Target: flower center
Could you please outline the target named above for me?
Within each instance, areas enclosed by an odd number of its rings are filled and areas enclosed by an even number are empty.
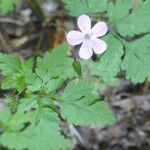
[[[90,39],[91,38],[90,34],[86,34],[84,37],[84,39]]]

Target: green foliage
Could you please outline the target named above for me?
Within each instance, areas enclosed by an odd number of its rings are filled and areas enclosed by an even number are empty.
[[[98,62],[93,62],[91,65],[91,74],[95,75],[96,76],[101,77],[99,78],[109,85],[116,85],[118,83],[116,77],[118,73],[120,70],[121,62],[121,58],[123,54],[123,46],[113,35],[109,34],[109,35],[104,38],[104,39],[108,45],[107,51],[102,56]]]
[[[28,89],[30,91],[37,91],[42,90],[47,93],[51,92],[59,88],[62,84],[64,80],[75,75],[75,74],[72,68],[72,65],[69,58],[67,56],[66,52],[68,48],[67,44],[63,44],[52,51],[51,53],[47,52],[43,58],[38,57],[37,60],[35,72],[36,73],[28,72],[27,76],[28,80],[29,78],[28,83],[29,84]]]
[[[36,107],[38,106],[37,99],[38,97],[35,95],[29,95],[31,96],[27,96],[27,97],[20,100],[20,104],[18,106],[18,112],[26,112],[31,110],[32,109],[38,108]]]
[[[63,0],[64,3],[67,10],[69,10],[69,14],[72,16],[78,16],[82,14],[86,14],[95,13],[106,11],[108,0]]]
[[[70,15],[75,16],[77,16],[83,13],[93,13],[106,10],[108,11],[109,21],[111,24],[115,24],[119,33],[124,36],[130,35],[131,36],[145,32],[145,33],[150,31],[148,20],[150,15],[149,11],[150,1],[140,1],[140,2],[137,7],[133,8],[133,5],[131,0],[123,0],[117,1],[116,1],[115,5],[113,2],[109,2],[108,9],[106,6],[108,2],[102,0],[100,4],[99,1],[89,1],[84,0],[72,1],[64,0],[65,5],[66,3],[66,8],[70,11]],[[120,53],[118,59],[114,59],[113,62],[109,62],[110,64],[114,63],[115,67],[112,65],[107,65],[108,63],[108,56],[112,56],[113,52],[109,52],[111,51],[109,49],[102,57],[99,62],[100,65],[99,65],[98,69],[94,69],[96,68],[98,63],[93,63],[91,67],[92,67],[92,74],[98,76],[103,80],[110,85],[114,85],[116,83],[116,79],[114,78],[117,74],[118,71],[119,73],[120,64],[122,53]],[[54,90],[60,86],[63,81],[62,74],[60,79],[60,76],[58,80],[52,78],[58,78],[56,77],[52,77],[48,83],[45,82],[47,81],[42,81],[40,77],[36,75],[38,75],[38,67],[37,69],[37,73],[35,74],[31,73],[30,75],[31,79],[35,86],[34,87],[30,85],[28,86],[31,91],[35,91],[40,89],[41,88],[40,84],[46,84],[48,85],[44,86],[46,91]],[[17,87],[18,90],[23,89],[21,88],[25,86],[24,79],[20,74],[15,75],[6,77],[4,83],[3,81],[2,88],[4,89],[13,88]],[[125,43],[125,49],[129,48],[131,52],[129,52],[129,50],[124,54],[125,58],[123,61],[122,69],[127,70],[127,74],[128,78],[131,78],[131,80],[137,83],[137,82],[141,82],[148,77],[147,73],[140,73],[142,74],[140,79],[134,79],[133,75],[129,75],[129,71],[131,73],[126,66],[128,66],[126,59],[134,56],[133,47],[129,46],[128,42]],[[118,41],[116,47],[121,47],[121,43],[119,44],[120,41]],[[136,74],[136,69],[132,69],[132,74]],[[145,61],[148,62],[149,56],[148,54]],[[139,67],[138,63],[134,63],[134,66]],[[57,71],[61,74],[61,70],[63,67]],[[110,49],[112,49],[116,51],[115,47]],[[110,40],[107,42],[109,46]],[[64,73],[65,77],[68,75]],[[67,67],[67,63],[63,65],[65,66],[66,65]],[[113,41],[112,45],[115,45]],[[47,73],[47,76],[49,76],[49,73]],[[105,72],[110,72],[108,73],[103,73]],[[71,77],[74,75],[72,73]],[[141,64],[145,64],[144,62]],[[140,55],[140,52],[139,54],[136,55]],[[96,6],[94,5],[97,4]],[[137,42],[132,42],[135,43]],[[40,62],[40,57],[39,60]],[[149,71],[144,71],[147,72]],[[46,78],[48,77],[43,77]],[[53,88],[51,87],[54,86]]]
[[[11,117],[11,113],[9,109],[7,108],[6,107],[3,111],[3,112],[0,113],[0,121],[4,123],[8,121]]]
[[[5,78],[2,84],[2,89],[6,89],[15,88],[19,91],[23,89],[25,87],[24,78],[23,80],[22,64],[20,60],[16,57],[10,56],[3,54],[0,53],[0,66],[1,74],[5,76]]]
[[[0,140],[0,144],[11,149],[17,149],[15,150],[24,149],[34,150],[49,149],[53,150],[52,149],[56,150],[63,149],[65,150],[69,145],[70,142],[63,137],[60,133],[58,124],[59,120],[57,114],[50,109],[45,107],[41,107],[36,110],[37,111],[31,112],[28,114],[18,113],[14,114],[10,120],[9,119],[6,125],[5,123],[5,126],[7,125],[7,128],[5,127],[5,131],[3,135],[1,136]],[[23,123],[27,123],[30,125],[25,128],[25,124]]]
[[[122,69],[127,71],[127,78],[131,78],[133,82],[138,83],[140,82],[141,83],[148,79],[150,80],[150,64],[149,66],[150,58],[150,35],[147,35],[142,38],[138,39],[133,42],[130,42],[126,43],[126,54],[124,59],[122,63]]]
[[[60,98],[60,102],[62,107],[62,114],[63,118],[68,120],[69,123],[73,123],[77,125],[84,124],[100,124],[98,123],[105,124],[111,124],[114,122],[114,118],[112,113],[108,108],[105,102],[103,101],[99,101],[99,99],[94,95],[91,92],[93,88],[87,83],[85,81],[81,81],[75,82],[77,81],[72,81],[72,82],[68,84],[65,90]]]
[[[3,13],[7,13],[12,10],[13,10],[15,4],[16,5],[17,4],[19,0],[0,0],[0,11],[5,12]]]
[[[69,79],[76,78],[77,75],[73,68],[72,63],[72,59],[68,58],[66,52],[67,54],[68,47],[66,43],[62,44],[50,52],[46,53],[44,58],[38,57],[36,61],[36,66],[32,65],[34,64],[32,59],[27,60],[23,61],[15,57],[3,54],[0,54],[0,66],[1,74],[6,78],[10,78],[10,76],[14,76],[17,74],[22,77],[24,84],[19,90],[17,85],[20,81],[18,78],[12,81],[14,86],[8,83],[4,80],[3,83],[7,83],[8,85],[7,89],[13,89],[18,91],[17,96],[11,97],[6,98],[9,107],[6,107],[0,115],[0,126],[2,129],[3,133],[0,138],[0,145],[9,149],[22,150],[20,149],[37,150],[45,149],[48,150],[58,150],[62,149],[67,150],[70,146],[70,140],[66,139],[60,132],[60,120],[59,116],[65,119],[69,123],[79,125],[102,124],[111,124],[115,122],[115,118],[111,111],[107,105],[105,101],[100,101],[98,97],[93,94],[93,90],[92,85],[83,80],[75,79],[67,84],[66,87],[59,96],[55,96],[57,92],[63,84],[63,82]],[[56,102],[61,105],[60,113],[56,108]]]
[[[132,80],[135,83],[141,83],[145,81],[147,78],[149,81],[149,72],[150,68],[148,64],[149,60],[150,60],[149,49],[149,41],[150,37],[148,35],[144,37],[140,38],[136,41],[126,41],[124,38],[120,37],[115,33],[114,26],[116,26],[117,30],[121,35],[126,36],[128,35],[133,36],[139,34],[147,33],[150,32],[149,19],[150,15],[149,10],[150,5],[150,1],[140,1],[138,5],[134,8],[131,0],[118,0],[115,4],[111,2],[109,3],[108,8],[108,12],[110,27],[110,33],[105,39],[105,40],[108,45],[108,49],[102,56],[98,62],[91,63],[91,74],[98,76],[98,77],[109,85],[115,85],[117,82],[116,78],[114,78],[118,73],[121,69],[126,71],[127,73],[127,78]],[[122,67],[120,69],[120,67],[121,62],[122,63]],[[122,61],[121,58],[122,56],[124,56]],[[122,50],[124,49],[125,51]]]
[[[144,37],[140,38],[142,34],[143,35],[150,33],[150,28],[149,24],[150,12],[149,10],[150,6],[150,1],[148,0],[142,1],[144,0],[139,0],[135,6],[133,0],[129,0],[103,1],[98,0],[92,1],[81,0],[75,1],[71,0],[64,0],[65,5],[67,10],[69,10],[69,15],[77,17],[82,14],[87,14],[91,15],[97,12],[102,12],[107,11],[103,14],[108,17],[108,25],[110,30],[108,36],[104,39],[108,45],[108,49],[97,62],[90,62],[90,70],[92,75],[99,77],[101,81],[105,82],[108,85],[117,85],[117,79],[115,78],[121,70],[125,70],[127,78],[132,80],[135,83],[141,83],[148,79],[149,81],[149,71],[150,69],[148,63],[150,59],[149,52],[149,45],[148,43],[149,39],[148,35]],[[137,41],[131,40],[135,38],[135,37],[139,39]],[[104,16],[99,16],[102,18]]]
[[[150,14],[149,10],[150,4],[150,0],[140,0],[137,6],[135,7],[132,0],[115,0],[117,2],[104,0],[63,0],[70,15],[75,17],[81,14],[88,14],[90,15],[96,13],[101,14],[101,18],[108,16],[109,33],[104,38],[108,46],[108,50],[95,61],[81,61],[81,65],[77,59],[73,64],[73,59],[68,57],[67,56],[68,45],[64,43],[50,52],[48,52],[42,57],[38,57],[34,63],[32,59],[24,61],[19,59],[18,57],[7,55],[0,53],[0,72],[4,79],[2,83],[1,88],[5,90],[10,90],[11,96],[7,97],[7,106],[0,114],[0,125],[2,133],[0,140],[0,145],[9,149],[22,150],[20,149],[37,150],[57,150],[62,149],[67,150],[70,146],[70,141],[62,134],[59,126],[62,118],[71,124],[80,125],[103,124],[114,124],[115,118],[106,102],[99,99],[96,92],[93,81],[89,78],[96,78],[108,85],[116,85],[118,82],[117,76],[120,71],[126,71],[126,79],[130,79],[135,83],[141,83],[146,80],[150,80],[150,68],[149,64],[150,56],[150,29],[149,22]],[[13,0],[5,1],[0,0],[0,8],[6,12],[14,7],[12,6],[18,2]],[[56,103],[60,108],[59,110],[56,106]]]
[[[129,14],[129,10],[132,6],[132,0],[117,0],[115,4],[112,2],[109,3],[108,8],[109,21],[112,23],[113,22],[115,23],[125,18]]]
[[[131,36],[136,35],[134,34],[138,35],[137,34],[150,32],[149,20],[150,16],[150,10],[149,12],[150,5],[150,1],[148,0],[144,2],[142,0],[141,3],[136,7],[138,8],[133,9],[131,14],[126,17],[121,21],[116,23],[117,28],[119,33],[124,36],[130,35]]]
[[[150,73],[149,72],[150,68],[148,64],[150,59],[149,46],[150,36],[148,35],[144,35],[145,32],[146,33],[150,32],[150,28],[148,24],[150,16],[149,8],[150,6],[150,1],[139,1],[139,4],[135,7],[133,7],[132,1],[124,0],[120,1],[117,1],[115,5],[113,3],[109,3],[108,9],[109,21],[111,22],[112,26],[115,25],[119,34],[123,36],[131,36],[142,35],[143,33],[144,37],[140,36],[137,40],[126,40],[126,39],[122,37],[117,37],[120,39],[118,40],[122,42],[125,51],[123,60],[122,61],[122,70],[125,70],[126,72],[127,79],[131,79],[134,83],[141,83],[145,81],[147,79],[149,80]]]

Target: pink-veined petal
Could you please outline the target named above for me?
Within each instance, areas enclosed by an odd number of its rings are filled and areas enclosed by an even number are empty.
[[[91,28],[91,18],[90,20],[89,16],[85,15],[80,15],[82,16],[79,16],[77,20],[77,24],[79,28],[83,33],[87,33],[90,32]]]
[[[75,46],[73,45],[78,45],[82,43],[84,39],[84,34],[78,31],[73,30],[73,31],[68,32],[66,36],[67,41],[70,45]]]
[[[86,40],[85,40],[81,46],[80,51],[79,49],[79,54],[80,58],[87,60],[88,59],[92,57],[93,53],[92,47],[91,46],[90,41]]]
[[[90,40],[93,51],[97,54],[101,54],[107,49],[107,45],[103,40],[96,38]]]
[[[99,22],[95,24],[91,30],[91,34],[92,33],[94,37],[100,37],[106,34],[108,30],[108,28],[105,22]]]

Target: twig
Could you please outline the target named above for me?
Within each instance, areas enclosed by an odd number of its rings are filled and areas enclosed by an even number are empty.
[[[85,146],[85,142],[81,135],[76,129],[73,125],[69,125],[69,128],[72,135],[76,137],[83,146]]]

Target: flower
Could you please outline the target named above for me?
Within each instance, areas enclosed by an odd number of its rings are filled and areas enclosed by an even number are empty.
[[[92,57],[94,50],[94,53],[98,54],[102,54],[107,48],[107,44],[102,40],[98,38],[106,34],[108,30],[108,28],[105,22],[100,22],[96,23],[92,28],[91,25],[91,19],[86,15],[82,15],[78,17],[77,21],[78,29],[79,27],[80,31],[73,30],[67,33],[66,38],[68,43],[72,46],[73,46],[77,45],[82,44],[79,50],[79,54],[80,58],[84,59],[88,59]]]

